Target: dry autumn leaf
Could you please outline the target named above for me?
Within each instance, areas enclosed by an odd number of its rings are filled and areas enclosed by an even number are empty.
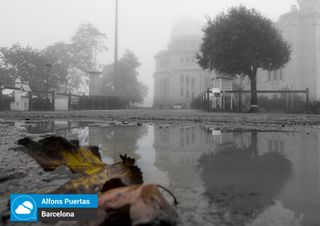
[[[42,168],[47,171],[51,171],[61,165],[65,165],[74,173],[81,173],[85,176],[69,181],[53,192],[56,193],[95,193],[100,191],[105,182],[113,178],[120,178],[124,185],[143,184],[142,173],[139,168],[135,164],[135,160],[126,156],[120,156],[122,160],[111,165],[108,165],[102,161],[98,149],[92,146],[84,147],[79,146],[78,141],[69,141],[62,137],[51,136],[43,139],[36,142],[29,138],[25,138],[18,141],[18,144],[25,146],[28,154],[35,159]]]
[[[159,190],[158,185],[152,184],[147,184],[143,185],[135,185],[117,188],[109,190],[99,197],[99,212],[100,220],[99,225],[106,225],[110,226],[121,225],[176,225],[178,217],[175,209],[168,203]]]
[[[131,164],[135,161],[131,159],[126,156],[121,156],[122,161],[120,161],[109,166],[105,166],[103,169],[96,173],[92,174],[76,179],[70,181],[65,184],[52,193],[96,193],[102,190],[104,184],[108,181],[115,178],[119,178],[124,186],[137,184],[141,184],[143,183],[141,170],[136,166]]]
[[[22,145],[26,148],[26,152],[37,161],[40,166],[46,171],[51,171],[55,169],[61,165],[66,165],[74,173],[82,173],[86,175],[90,175],[98,172],[102,170],[106,165],[101,159],[101,157],[97,150],[97,148],[92,146],[86,147],[81,147],[75,142],[71,142],[62,137],[51,136],[40,140],[37,142],[29,138],[25,138],[18,141],[18,144]]]

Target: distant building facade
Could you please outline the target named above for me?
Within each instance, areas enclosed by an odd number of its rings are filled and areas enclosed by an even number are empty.
[[[155,56],[156,66],[156,70],[154,74],[154,100],[153,104],[154,108],[172,108],[177,104],[185,106],[186,108],[190,108],[192,101],[196,99],[203,90],[212,86],[211,74],[201,69],[196,60],[196,53],[198,52],[202,39],[201,23],[190,19],[186,19],[177,23],[172,31],[171,40],[168,46],[168,49],[160,52]]]
[[[279,90],[283,89],[298,90],[304,90],[309,87],[311,100],[320,100],[320,0],[298,0],[299,6],[299,10],[294,4],[291,8],[290,12],[280,16],[279,20],[276,24],[283,36],[285,40],[289,42],[292,46],[291,60],[284,68],[274,71],[268,71],[258,70],[257,85],[258,90]],[[246,78],[241,80],[241,86],[250,89],[250,81]]]

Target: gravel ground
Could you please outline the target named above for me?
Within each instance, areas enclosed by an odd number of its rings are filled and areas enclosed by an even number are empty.
[[[193,110],[159,110],[145,109],[143,110],[119,110],[97,111],[72,111],[50,112],[0,112],[0,120],[13,120],[24,119],[39,120],[56,119],[77,120],[100,121],[113,120],[140,121],[181,122],[211,123],[213,124],[228,125],[231,127],[237,126],[241,127],[243,126],[247,127],[247,126],[255,128],[264,127],[272,127],[276,128],[287,127],[316,128],[320,127],[320,115],[304,114],[268,114],[226,113],[210,113]]]

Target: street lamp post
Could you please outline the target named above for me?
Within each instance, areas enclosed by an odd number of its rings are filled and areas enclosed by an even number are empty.
[[[115,0],[115,41],[114,46],[115,44],[114,51],[114,92],[116,96],[117,94],[117,90],[118,86],[117,82],[118,72],[118,0]]]

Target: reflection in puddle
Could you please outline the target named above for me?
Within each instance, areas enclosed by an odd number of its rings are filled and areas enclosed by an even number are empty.
[[[208,198],[212,205],[229,214],[230,221],[239,223],[237,225],[242,225],[255,218],[265,210],[274,204],[274,199],[277,197],[283,186],[288,180],[291,174],[291,162],[283,155],[277,152],[269,152],[260,155],[257,151],[257,132],[251,132],[251,144],[247,147],[238,147],[234,144],[221,144],[216,147],[216,152],[202,155],[199,160],[199,164],[201,168],[201,175]]]
[[[209,130],[196,127],[161,127],[149,125],[139,126],[135,125],[119,126],[88,126],[84,123],[70,123],[62,122],[46,122],[34,124],[24,125],[30,133],[53,133],[70,138],[78,138],[83,146],[88,144],[99,146],[105,160],[110,162],[119,160],[119,155],[126,153],[130,156],[136,158],[144,174],[145,182],[159,183],[166,186],[174,192],[180,202],[178,209],[183,225],[292,225],[320,225],[320,167],[319,134],[308,134],[300,132],[269,132],[221,130],[217,128]]]

